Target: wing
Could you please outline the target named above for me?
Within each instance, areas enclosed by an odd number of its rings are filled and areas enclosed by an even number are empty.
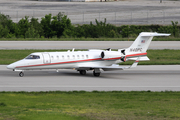
[[[136,67],[139,61],[138,58],[132,65],[128,67],[126,66],[120,66],[116,64],[114,64],[111,66],[80,66],[75,69],[79,70],[88,70],[99,69],[103,69],[104,71],[108,71],[121,70],[132,68]]]
[[[123,70],[124,68],[125,67],[115,66],[80,66],[75,69],[80,70],[88,70],[99,69],[103,69],[105,71],[120,70]]]

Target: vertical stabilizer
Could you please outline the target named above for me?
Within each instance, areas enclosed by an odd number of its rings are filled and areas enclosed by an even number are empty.
[[[170,34],[159,33],[153,32],[141,32],[139,35],[130,47],[126,49],[126,55],[133,53],[146,53],[147,50],[154,36],[169,36]]]

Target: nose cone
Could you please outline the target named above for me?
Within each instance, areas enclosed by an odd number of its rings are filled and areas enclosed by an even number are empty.
[[[24,60],[20,60],[18,61],[13,63],[7,66],[7,69],[19,69],[16,67],[26,65],[26,62]]]
[[[16,67],[12,64],[11,64],[7,66],[7,69],[14,69]]]

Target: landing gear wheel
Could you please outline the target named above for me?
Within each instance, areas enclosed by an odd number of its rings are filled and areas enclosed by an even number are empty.
[[[100,75],[100,73],[95,73],[95,71],[93,71],[93,75],[97,77],[101,76]]]
[[[20,77],[23,77],[24,75],[23,71],[22,73],[21,71],[19,74]]]
[[[86,70],[81,70],[79,71],[81,75],[85,75],[86,74]]]

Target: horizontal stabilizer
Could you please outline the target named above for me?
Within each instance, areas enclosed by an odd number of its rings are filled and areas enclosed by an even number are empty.
[[[139,57],[139,61],[149,61],[150,59],[146,56],[142,56],[144,57]],[[133,57],[135,58],[128,58],[125,60],[129,60],[136,61],[137,59],[137,57]]]
[[[146,37],[151,36],[153,37],[154,36],[168,36],[172,34],[159,33],[153,32],[155,33],[151,32],[143,32],[142,31],[141,36],[148,36]]]

